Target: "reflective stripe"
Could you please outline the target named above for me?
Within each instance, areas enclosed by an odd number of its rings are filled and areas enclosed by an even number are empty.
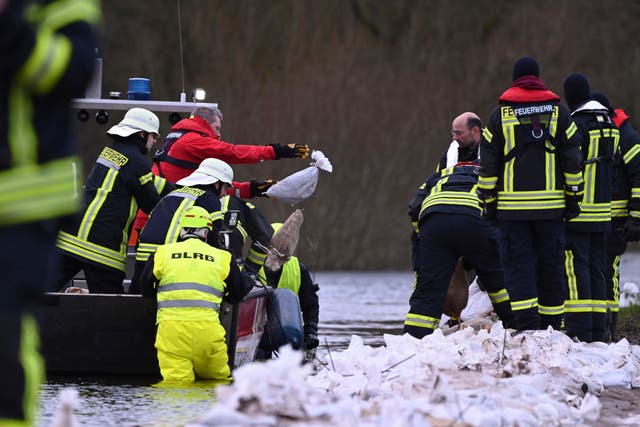
[[[538,307],[538,299],[536,298],[532,298],[530,299],[518,301],[511,300],[511,305],[512,311],[516,311],[525,310]]]
[[[493,138],[493,135],[487,127],[486,126],[483,130],[482,135],[485,140],[489,143],[491,143]]]
[[[565,313],[589,313],[593,311],[592,302],[591,300],[566,300],[565,303]]]
[[[58,1],[52,2],[43,7],[37,7],[28,9],[27,18],[32,22],[39,21],[39,25],[50,31],[59,29],[73,22],[80,21],[84,21],[91,24],[95,24],[100,20],[101,14],[98,0],[75,0],[73,1]]]
[[[560,315],[564,314],[565,310],[565,308],[564,303],[563,305],[557,306],[546,306],[540,305],[538,306],[538,310],[539,314],[544,315]]]
[[[613,301],[607,301],[607,304],[612,311],[619,311],[619,275],[620,255],[615,256],[612,262],[613,275],[612,279],[613,291]]]
[[[439,325],[439,319],[427,316],[420,315],[412,313],[407,313],[404,323],[406,325],[420,327],[430,329],[436,329]]]
[[[577,279],[575,273],[574,265],[573,260],[574,259],[573,254],[571,250],[564,250],[565,256],[565,272],[567,279],[567,284],[569,293],[567,298],[570,300],[575,300],[578,298],[577,283]]]
[[[76,196],[76,183],[80,181],[74,163],[80,161],[75,158],[65,158],[58,160],[52,161],[45,164],[20,167],[0,172],[0,226],[9,225],[42,220],[55,217],[67,215],[77,212],[80,207],[81,198]]]
[[[158,287],[157,291],[158,293],[165,292],[180,290],[194,290],[206,293],[211,294],[217,297],[222,298],[223,292],[218,289],[205,285],[193,282],[184,282],[182,283],[178,283],[164,284]]]
[[[121,271],[126,271],[126,252],[117,252],[108,248],[103,247],[71,235],[62,231],[58,235],[58,239],[56,244],[58,248],[86,259]]]
[[[258,265],[263,265],[266,259],[267,255],[267,253],[261,250],[256,249],[253,245],[250,248],[247,258],[247,261],[250,261]]]
[[[155,252],[160,245],[161,244],[145,243],[139,242],[136,252],[136,261],[146,262],[152,253],[156,253]]]
[[[199,300],[168,300],[166,301],[158,301],[157,306],[158,310],[162,309],[171,308],[206,308],[216,310],[214,311],[219,312],[219,304],[211,302]]]
[[[144,186],[146,184],[152,181],[153,181],[153,174],[150,172],[146,174],[141,176],[138,178],[140,185]]]
[[[571,222],[606,222],[610,221],[611,217],[611,203],[591,203],[583,202],[580,206],[581,210],[580,215],[576,218],[572,219]]]
[[[492,303],[496,304],[504,302],[509,301],[509,295],[506,289],[502,289],[496,292],[489,292],[488,294]]]
[[[67,37],[45,30],[39,29],[36,34],[36,42],[32,53],[16,76],[18,84],[28,88],[35,93],[40,94],[48,93],[57,84],[68,65],[71,55],[73,49],[71,43]]]
[[[636,144],[624,154],[623,159],[623,160],[625,164],[629,164],[634,157],[640,153],[640,144]]]
[[[478,188],[485,190],[490,190],[494,189],[497,184],[498,180],[497,176],[486,177],[484,176],[480,176],[478,180]]]
[[[565,132],[566,134],[567,139],[571,139],[572,136],[576,133],[578,129],[576,124],[572,121],[570,125]]]
[[[78,231],[78,238],[82,240],[87,240],[90,231],[92,227],[97,214],[98,214],[113,188],[119,172],[113,169],[109,169],[100,187],[96,190],[96,194],[93,200],[89,204],[81,221],[80,227]]]

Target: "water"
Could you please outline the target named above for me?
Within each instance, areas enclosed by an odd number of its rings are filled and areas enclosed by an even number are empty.
[[[79,391],[80,404],[76,413],[78,421],[84,426],[179,426],[206,412],[215,402],[215,382],[198,382],[187,386],[173,387],[153,384],[148,378],[83,378],[59,377],[52,378],[42,387],[41,400],[41,412],[38,426],[49,426],[55,411],[60,390],[66,387],[72,387]],[[320,284],[320,352],[335,351],[346,348],[352,335],[360,335],[368,345],[379,345],[383,343],[382,335],[386,333],[397,334],[401,332],[403,320],[408,308],[408,300],[413,284],[413,274],[409,272],[320,272],[315,275],[316,282]],[[624,255],[621,264],[621,284],[628,281],[640,284],[640,252]]]

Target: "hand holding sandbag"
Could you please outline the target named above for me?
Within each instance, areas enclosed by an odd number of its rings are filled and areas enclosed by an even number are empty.
[[[277,159],[290,158],[297,158],[304,159],[308,158],[310,153],[310,149],[308,145],[304,144],[289,144],[285,145],[281,144],[271,144],[274,150]]]
[[[257,197],[268,197],[266,191],[277,182],[277,180],[269,179],[264,181],[260,181],[253,179],[250,182],[250,198]]]

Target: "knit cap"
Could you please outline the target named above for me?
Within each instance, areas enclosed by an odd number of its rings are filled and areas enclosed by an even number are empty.
[[[583,74],[577,73],[573,73],[566,78],[563,84],[564,93],[567,104],[572,112],[578,107],[591,99],[591,91],[589,83],[587,79]]]
[[[514,81],[521,77],[528,75],[532,75],[539,78],[539,64],[534,58],[527,56],[520,58],[515,64],[513,70],[512,81]]]

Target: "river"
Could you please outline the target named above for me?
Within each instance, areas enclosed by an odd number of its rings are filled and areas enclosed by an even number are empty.
[[[58,400],[60,390],[67,387],[75,388],[79,394],[79,406],[75,413],[81,426],[179,426],[206,412],[215,400],[215,383],[197,383],[182,387],[167,387],[156,385],[144,378],[94,378],[52,377],[42,386],[39,419],[37,425],[45,427],[51,424]],[[386,333],[395,334],[400,333],[413,283],[413,274],[409,272],[317,272],[314,279],[320,286],[320,323],[319,332],[321,353],[347,348],[352,335],[360,335],[366,344],[375,346],[383,344],[382,335]],[[632,282],[640,285],[640,251],[624,255],[621,264],[621,283]]]

